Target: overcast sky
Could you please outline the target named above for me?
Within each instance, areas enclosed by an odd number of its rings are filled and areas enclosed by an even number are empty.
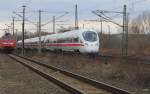
[[[10,17],[14,16],[18,17],[11,12],[16,11],[22,11],[22,6],[24,3],[27,7],[26,11],[38,10],[41,9],[47,11],[66,11],[70,13],[65,17],[68,21],[68,19],[74,20],[74,6],[77,2],[78,6],[79,14],[79,22],[88,19],[97,19],[97,16],[93,15],[91,12],[91,11],[99,9],[104,10],[122,11],[122,8],[123,4],[127,4],[128,10],[128,12],[130,12],[132,16],[138,15],[139,14],[146,10],[150,10],[150,0],[1,0],[0,3],[0,27],[3,28],[5,24],[9,24],[12,18]],[[28,13],[27,16],[30,17],[30,20],[37,20],[34,18],[38,18],[37,13]],[[49,20],[53,14],[49,15],[45,13],[44,15],[43,13],[43,22],[46,22],[46,20]],[[61,15],[60,13],[59,15]],[[93,27],[94,29],[94,26]]]
[[[74,9],[73,9],[75,4],[78,3],[79,11],[81,17],[87,16],[88,18],[88,13],[90,17],[90,15],[92,10],[103,9],[110,10],[114,9],[113,10],[117,8],[118,10],[122,10],[123,3],[128,5],[128,9],[131,10],[133,7],[136,12],[140,11],[139,12],[150,9],[149,4],[150,6],[150,0],[1,0],[0,3],[0,7],[1,15],[0,20],[5,21],[9,20],[12,14],[12,11],[17,11],[21,10],[22,3],[23,4],[27,5],[27,7],[31,10],[35,10],[40,9],[50,11],[67,11],[73,13]]]

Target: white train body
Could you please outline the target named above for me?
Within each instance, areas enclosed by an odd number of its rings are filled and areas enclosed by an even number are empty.
[[[80,29],[82,30],[77,30],[69,31],[64,33],[60,33],[49,35],[43,36],[41,37],[41,41],[42,49],[52,50],[52,51],[56,50],[69,51],[77,51],[83,53],[98,53],[99,51],[99,38],[97,32],[94,30],[84,29]],[[38,49],[39,45],[39,37],[35,37],[37,38],[32,38],[26,39],[24,40],[24,44],[25,48],[36,49],[34,48]],[[22,41],[18,41],[18,47],[21,48],[22,46]]]

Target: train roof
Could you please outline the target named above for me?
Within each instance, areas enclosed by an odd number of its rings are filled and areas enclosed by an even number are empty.
[[[74,30],[62,33],[59,33],[51,35],[46,36],[46,39],[52,39],[50,38],[54,39],[65,38],[71,38],[78,37],[80,33],[83,33],[85,31],[90,31],[97,32],[95,30],[91,29],[82,29],[78,30]]]
[[[84,32],[85,31],[90,31],[97,32],[95,30],[91,29],[78,29],[80,30],[75,30],[69,31],[62,33],[58,33],[50,35],[41,36],[41,41],[46,41],[48,39],[53,40],[57,39],[70,38],[74,38],[79,36],[79,34]],[[39,41],[39,37],[37,37],[33,38],[25,39],[25,43],[32,42],[38,42]],[[17,42],[20,43],[23,41],[21,40],[19,41]]]
[[[6,33],[1,37],[8,36],[12,36],[12,34],[10,33]]]

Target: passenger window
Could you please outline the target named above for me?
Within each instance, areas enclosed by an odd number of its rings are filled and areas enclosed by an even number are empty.
[[[49,40],[46,40],[46,43],[49,43]]]
[[[56,39],[54,42],[55,43],[57,43]]]
[[[76,43],[79,42],[79,38],[74,38],[73,41],[74,42]]]
[[[66,43],[72,43],[72,38],[67,38],[63,41]]]

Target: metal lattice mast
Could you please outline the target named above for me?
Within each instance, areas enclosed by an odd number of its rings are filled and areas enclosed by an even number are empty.
[[[13,37],[14,35],[15,30],[14,32],[15,29],[14,26],[15,22],[14,24],[15,17],[13,17],[13,23],[12,21],[13,31]]]
[[[24,55],[24,38],[25,26],[25,10],[26,6],[23,5],[22,8],[23,6],[23,16],[22,29],[22,55]]]
[[[56,25],[55,16],[53,16],[53,33],[56,33]]]
[[[39,20],[38,27],[38,31],[39,35],[38,33],[39,37],[39,54],[41,51],[41,12],[43,11],[39,10]]]
[[[128,19],[126,9],[126,5],[124,5],[123,12],[123,28],[122,41],[122,56],[127,56],[128,54]]]
[[[76,31],[79,27],[78,26],[78,7],[76,3],[75,8],[75,29]]]

